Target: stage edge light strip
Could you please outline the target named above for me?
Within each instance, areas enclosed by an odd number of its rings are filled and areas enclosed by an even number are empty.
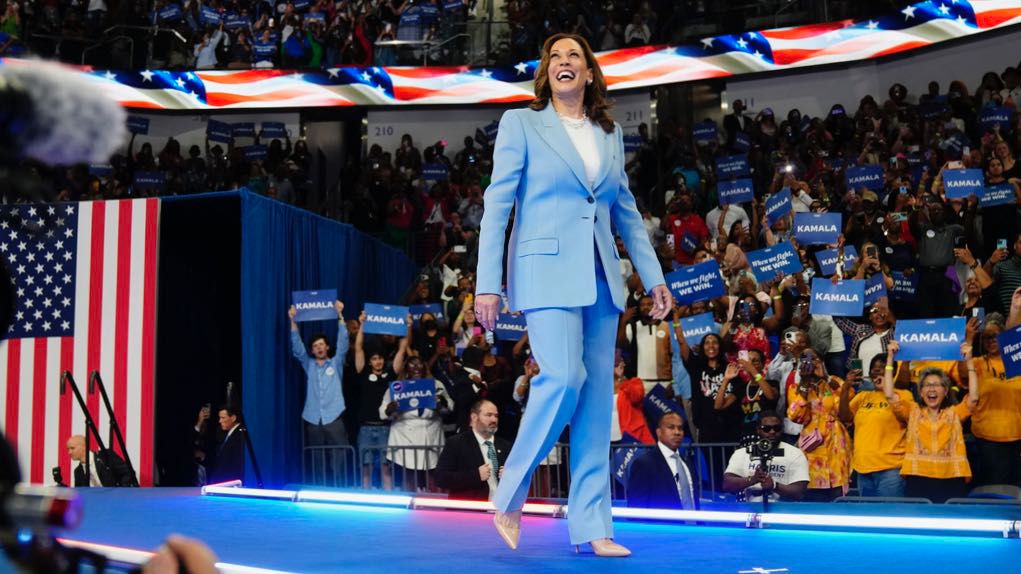
[[[296,497],[296,502],[328,502],[374,506],[410,508],[413,500],[412,496],[399,495],[369,494],[327,491],[299,490]]]
[[[783,513],[765,513],[758,516],[763,525],[819,526],[861,528],[888,529],[927,530],[1002,533],[1009,533],[1015,526],[1015,522],[1008,520],[980,519],[906,517],[886,516],[834,515],[803,515]]]
[[[664,521],[720,523],[759,527],[770,525],[780,526],[833,527],[856,529],[909,530],[981,533],[998,533],[1008,536],[1017,533],[1021,523],[1009,520],[944,518],[893,517],[887,516],[798,514],[782,513],[756,513],[724,511],[656,509],[613,507],[612,517]],[[296,491],[258,489],[234,487],[208,486],[202,489],[202,494],[248,498],[264,498],[305,502],[317,502],[420,509],[459,510],[490,512],[496,510],[490,501],[455,500],[427,497],[306,490]],[[566,505],[526,503],[522,510],[524,514],[557,517],[566,516],[569,510]]]
[[[262,489],[238,487],[206,486],[201,489],[201,495],[207,495],[234,497],[241,498],[261,498],[266,499],[289,500],[294,501],[298,491],[286,490]]]

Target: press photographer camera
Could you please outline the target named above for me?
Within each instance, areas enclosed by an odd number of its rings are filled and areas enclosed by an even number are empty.
[[[804,454],[795,446],[782,442],[783,419],[774,411],[763,411],[760,416],[755,436],[746,437],[731,456],[724,474],[723,491],[733,493],[748,502],[790,501],[801,500],[809,482],[808,463]]]

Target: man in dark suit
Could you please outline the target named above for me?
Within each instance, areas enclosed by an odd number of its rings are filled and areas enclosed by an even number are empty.
[[[101,487],[139,486],[133,473],[124,461],[110,449],[101,450],[94,453],[89,453],[89,476],[86,476],[85,466],[86,450],[84,437],[80,435],[71,436],[66,445],[67,451],[71,459],[80,463],[74,468],[74,487],[94,486]]]
[[[495,404],[487,400],[479,400],[470,408],[469,429],[447,440],[435,470],[436,485],[448,490],[450,499],[490,500],[495,491],[498,481],[502,476],[503,468],[511,447],[511,443],[501,438],[495,436],[498,426],[499,414]]]
[[[212,471],[209,475],[209,484],[243,479],[245,463],[245,441],[244,432],[238,419],[240,414],[234,407],[226,406],[220,409],[218,416],[220,427],[226,434],[222,442],[217,445],[215,460]]]
[[[683,421],[679,414],[670,412],[661,416],[656,432],[657,438],[657,446],[647,449],[635,459],[631,466],[626,488],[628,507],[683,509],[695,509],[697,498],[693,486],[695,482],[687,466],[678,451],[684,439]]]

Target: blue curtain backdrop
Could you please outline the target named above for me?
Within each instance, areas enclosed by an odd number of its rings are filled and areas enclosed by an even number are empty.
[[[290,355],[288,309],[292,291],[335,287],[345,305],[344,318],[357,318],[365,302],[396,303],[415,276],[416,267],[405,254],[361,233],[354,228],[246,191],[241,191],[241,326],[243,408],[265,485],[277,486],[300,480],[302,431],[301,416],[305,387],[302,371]],[[314,331],[325,332],[334,346],[337,324],[318,323],[301,327],[305,340]],[[249,463],[247,484],[255,484]]]

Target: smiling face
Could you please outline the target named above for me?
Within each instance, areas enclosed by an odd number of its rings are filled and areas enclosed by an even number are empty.
[[[580,98],[583,94],[587,83],[592,81],[593,74],[586,59],[584,50],[578,42],[570,38],[564,38],[554,42],[549,51],[549,61],[547,71],[549,84],[553,95],[560,98]]]
[[[948,393],[948,389],[945,379],[938,374],[934,373],[926,376],[920,381],[920,391],[921,397],[927,407],[931,409],[939,409]]]

